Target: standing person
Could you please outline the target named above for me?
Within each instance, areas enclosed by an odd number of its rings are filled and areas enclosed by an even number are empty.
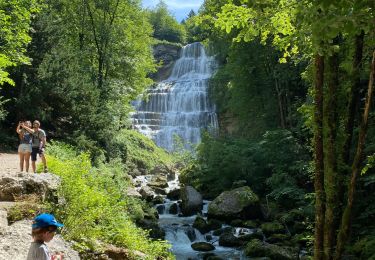
[[[44,242],[50,242],[53,238],[58,228],[64,226],[57,221],[53,215],[46,213],[44,213],[37,216],[34,220],[32,226],[32,233],[33,241],[30,246],[27,257],[27,260],[51,260],[51,255],[47,246]]]
[[[29,165],[30,157],[32,150],[32,133],[35,132],[31,129],[31,123],[30,121],[26,121],[24,122],[20,121],[17,127],[16,131],[18,134],[20,139],[20,143],[18,148],[18,152],[20,160],[20,171],[23,172],[24,166],[25,163],[26,172],[30,171],[29,170]],[[28,127],[31,131],[26,130]]]
[[[48,172],[47,164],[46,159],[44,153],[46,142],[46,135],[44,130],[40,129],[40,122],[36,119],[33,123],[33,132],[34,130],[32,137],[32,150],[31,157],[33,172],[36,173],[36,166],[37,154],[40,154],[39,155],[42,160],[44,168],[44,173]]]

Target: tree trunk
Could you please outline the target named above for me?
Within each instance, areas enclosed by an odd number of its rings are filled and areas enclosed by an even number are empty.
[[[319,260],[323,259],[323,240],[325,203],[324,184],[324,172],[323,149],[323,95],[324,73],[324,57],[317,55],[315,57],[315,76],[314,115],[315,128],[314,131],[314,152],[315,174],[314,186],[316,195],[315,204],[315,219],[314,252],[314,259]]]
[[[365,140],[367,132],[368,122],[368,117],[370,109],[373,92],[374,85],[375,71],[375,51],[373,51],[373,55],[372,60],[368,86],[368,90],[366,98],[363,116],[360,128],[356,153],[353,161],[352,168],[352,173],[350,183],[348,189],[348,195],[347,204],[341,219],[341,224],[337,240],[337,245],[336,249],[335,260],[339,260],[341,259],[344,247],[347,241],[350,228],[352,211],[355,192],[356,190],[356,182],[360,169],[361,163],[361,159],[363,151]]]
[[[277,96],[278,102],[279,112],[280,120],[280,124],[281,128],[285,129],[286,128],[285,115],[283,105],[283,101],[282,94],[280,88],[278,79],[274,76],[275,88]]]
[[[343,149],[343,159],[345,164],[349,166],[350,154],[350,149],[353,137],[354,122],[356,113],[357,102],[360,88],[360,75],[362,56],[363,51],[364,31],[361,31],[361,34],[357,35],[355,41],[355,53],[353,59],[352,85],[350,93],[348,100],[347,115],[347,121],[345,126],[345,130],[346,138]]]
[[[336,146],[337,124],[337,100],[338,78],[338,53],[334,53],[328,60],[329,64],[328,71],[328,80],[327,99],[325,100],[325,104],[323,118],[323,127],[327,129],[325,134],[323,143],[324,147],[324,187],[326,198],[326,202],[324,234],[324,259],[328,260],[332,259],[333,247],[335,245],[337,218],[338,201],[337,180],[337,152]]]

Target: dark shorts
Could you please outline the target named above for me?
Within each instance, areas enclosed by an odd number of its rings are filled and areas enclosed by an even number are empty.
[[[37,159],[37,155],[38,153],[41,157],[44,153],[44,148],[40,149],[39,147],[32,147],[31,158],[32,161],[36,161]]]

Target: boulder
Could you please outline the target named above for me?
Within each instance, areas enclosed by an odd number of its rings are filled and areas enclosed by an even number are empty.
[[[167,195],[167,198],[171,200],[178,200],[180,195],[180,189],[174,189],[170,191],[169,191]]]
[[[230,191],[226,191],[222,193],[209,204],[208,211],[208,217],[223,220],[229,221],[233,219],[259,219],[263,218],[260,205],[258,196],[247,186],[244,186]]]
[[[224,233],[233,233],[235,229],[232,227],[223,227],[225,228],[218,229],[213,232],[214,237],[215,236],[219,236]]]
[[[24,173],[20,173],[15,176],[5,176],[0,178],[0,201],[14,201],[25,196],[36,196],[39,200],[43,202],[47,200],[53,202],[57,202],[57,189],[60,183],[60,179],[58,176],[48,173],[34,174]]]
[[[245,241],[250,241],[254,239],[257,239],[263,241],[264,237],[263,233],[259,230],[258,230],[254,231],[254,232],[250,234],[246,234],[238,237],[240,240]]]
[[[141,198],[142,196],[135,188],[131,187],[127,187],[126,190],[126,195],[130,197]]]
[[[161,228],[159,226],[157,222],[153,220],[147,219],[144,219],[137,221],[138,226],[142,227],[143,229],[150,230],[149,234],[151,238],[156,239],[162,239],[162,241],[165,237],[165,231]]]
[[[297,255],[291,252],[287,249],[276,245],[268,244],[256,239],[255,239],[251,241],[246,245],[245,252],[246,256],[253,257],[268,257],[274,260],[288,260],[297,259]]]
[[[192,244],[191,243],[191,247],[196,251],[211,251],[215,249],[215,248],[211,243],[203,242],[196,242]]]
[[[151,187],[162,188],[166,188],[168,187],[167,178],[165,175],[158,174],[153,176],[152,177],[150,181],[147,185]]]
[[[231,233],[223,233],[219,238],[219,244],[220,246],[233,247],[238,247],[244,245],[244,241],[243,241],[239,239]]]
[[[206,221],[203,217],[199,216],[198,215],[194,221],[193,226],[193,227],[200,231],[203,235],[204,234],[210,231],[210,229]]]
[[[169,211],[168,213],[171,214],[178,214],[178,207],[177,203],[174,203],[170,206]]]
[[[181,189],[181,200],[182,198],[181,209],[182,213],[186,216],[189,216],[201,211],[202,209],[203,204],[202,195],[193,188],[194,187],[188,186],[186,186]]]
[[[109,259],[116,260],[131,259],[134,257],[136,257],[138,259],[146,259],[147,257],[147,255],[139,251],[134,250],[132,251],[128,249],[122,248],[112,245],[107,245],[103,253],[109,257]]]
[[[150,172],[151,175],[161,175],[166,176],[167,180],[170,181],[175,179],[176,177],[176,173],[174,169],[167,167],[169,166],[163,165],[158,165],[154,167]]]
[[[221,228],[222,226],[222,222],[218,220],[215,219],[211,219],[207,221],[207,223],[209,227],[210,230],[216,230]]]
[[[140,195],[141,193],[142,198],[146,200],[147,201],[152,201],[152,200],[155,196],[156,195],[153,190],[149,187],[147,186],[143,186],[139,191]]]
[[[155,205],[164,203],[164,198],[162,196],[158,195],[156,196],[152,199],[152,203]]]
[[[262,229],[263,233],[267,236],[274,234],[280,234],[285,233],[285,229],[283,225],[278,222],[265,222],[267,223],[263,223],[260,228]]]

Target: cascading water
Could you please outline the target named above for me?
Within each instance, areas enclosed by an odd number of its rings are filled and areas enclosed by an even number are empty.
[[[196,144],[200,142],[202,129],[214,130],[218,128],[217,118],[214,107],[208,97],[208,80],[212,75],[216,65],[213,57],[207,56],[201,43],[192,43],[182,49],[181,56],[176,62],[168,79],[159,83],[155,87],[148,90],[147,94],[147,100],[140,100],[134,103],[137,112],[133,114],[133,125],[135,129],[154,140],[157,145],[170,151],[174,151],[174,135],[178,136],[184,141],[185,147],[189,148],[190,144]],[[246,259],[239,249],[220,246],[218,242],[219,238],[211,233],[203,235],[192,226],[196,216],[183,216],[180,212],[177,201],[172,201],[165,199],[164,203],[155,205],[159,215],[159,225],[165,232],[165,239],[171,243],[171,250],[178,260],[197,259],[206,259],[210,253],[222,259],[235,260],[241,260]],[[209,253],[194,251],[191,245],[196,242],[204,242],[214,244],[215,250]],[[146,185],[153,176],[138,176],[135,180],[141,187]],[[175,180],[169,181],[167,191],[177,189],[179,184],[177,175]],[[205,205],[201,214],[206,215],[208,200]],[[212,238],[207,239],[207,235]]]
[[[169,78],[157,84],[156,87],[149,89],[147,93],[148,101],[139,101],[134,104],[137,111],[133,116],[133,126],[139,131],[154,140],[157,145],[171,151],[173,150],[174,139],[177,134],[185,143],[185,147],[189,147],[189,144],[195,144],[200,143],[201,129],[218,129],[218,124],[215,109],[208,97],[208,80],[212,75],[214,70],[215,64],[214,58],[207,56],[201,43],[192,43],[182,48],[181,56],[176,62]]]

